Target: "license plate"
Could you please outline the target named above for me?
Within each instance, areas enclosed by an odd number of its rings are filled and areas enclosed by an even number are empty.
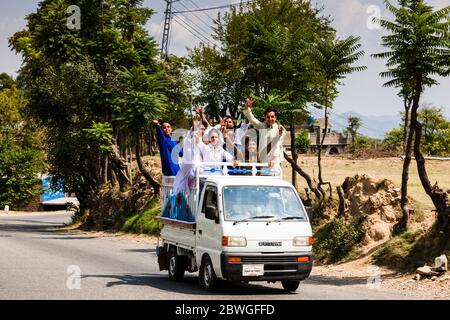
[[[243,276],[263,276],[264,274],[264,264],[252,264],[248,265],[244,265],[242,266],[242,270]]]

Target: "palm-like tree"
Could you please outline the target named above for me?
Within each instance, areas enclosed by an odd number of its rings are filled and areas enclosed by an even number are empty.
[[[414,140],[414,152],[421,181],[426,192],[431,198],[440,218],[441,226],[446,227],[448,220],[449,208],[444,194],[437,186],[432,188],[426,172],[425,160],[420,151],[421,124],[417,120],[417,112],[422,94],[426,86],[430,87],[438,83],[434,76],[448,76],[450,63],[450,6],[434,11],[432,7],[426,4],[424,0],[399,0],[399,7],[392,5],[389,1],[385,0],[386,7],[395,17],[395,21],[380,20],[380,24],[390,33],[382,38],[384,46],[390,48],[390,51],[372,55],[377,58],[387,59],[387,71],[380,73],[382,77],[392,78],[384,85],[390,87],[400,87],[400,95],[412,97],[411,119],[405,151],[405,159],[403,167],[401,203],[403,217],[394,230],[398,232],[406,229],[409,215],[409,209],[407,203],[407,186],[411,153]]]
[[[352,66],[364,55],[364,51],[360,50],[362,45],[359,42],[361,38],[351,36],[343,40],[323,40],[312,46],[309,50],[312,58],[313,68],[315,71],[315,75],[321,79],[320,97],[317,100],[319,107],[324,109],[325,126],[323,135],[320,140],[318,155],[318,167],[319,189],[324,197],[325,193],[321,186],[327,184],[330,186],[330,196],[331,194],[331,187],[329,183],[324,182],[322,175],[321,159],[322,149],[328,127],[328,109],[332,108],[332,104],[334,100],[338,95],[337,86],[342,84],[342,80],[349,74],[365,70],[366,66]]]

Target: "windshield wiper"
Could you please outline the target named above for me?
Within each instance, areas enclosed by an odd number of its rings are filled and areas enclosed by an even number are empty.
[[[233,225],[237,225],[235,224],[242,222],[246,222],[256,219],[264,219],[273,218],[276,216],[270,215],[263,215],[259,216],[256,216],[248,218],[247,218],[240,220],[234,221]]]

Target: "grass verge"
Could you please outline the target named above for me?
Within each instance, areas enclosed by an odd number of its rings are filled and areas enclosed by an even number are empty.
[[[407,231],[402,234],[395,237],[385,243],[373,256],[374,262],[378,265],[385,266],[397,270],[405,272],[412,272],[417,268],[425,264],[432,265],[434,262],[434,258],[443,254],[450,255],[450,239],[447,235],[438,232],[436,225],[434,225],[428,230]]]
[[[141,234],[145,234],[152,235],[159,234],[160,230],[160,224],[153,218],[161,213],[161,207],[157,206],[146,210],[146,211],[141,214],[137,214],[130,217],[126,220],[121,229],[121,231],[130,233]]]

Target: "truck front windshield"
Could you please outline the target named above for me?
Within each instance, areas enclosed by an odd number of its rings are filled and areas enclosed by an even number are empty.
[[[231,186],[223,188],[224,214],[225,220],[237,221],[244,220],[271,220],[275,219],[284,220],[306,220],[304,211],[294,190],[288,187],[262,186]]]

